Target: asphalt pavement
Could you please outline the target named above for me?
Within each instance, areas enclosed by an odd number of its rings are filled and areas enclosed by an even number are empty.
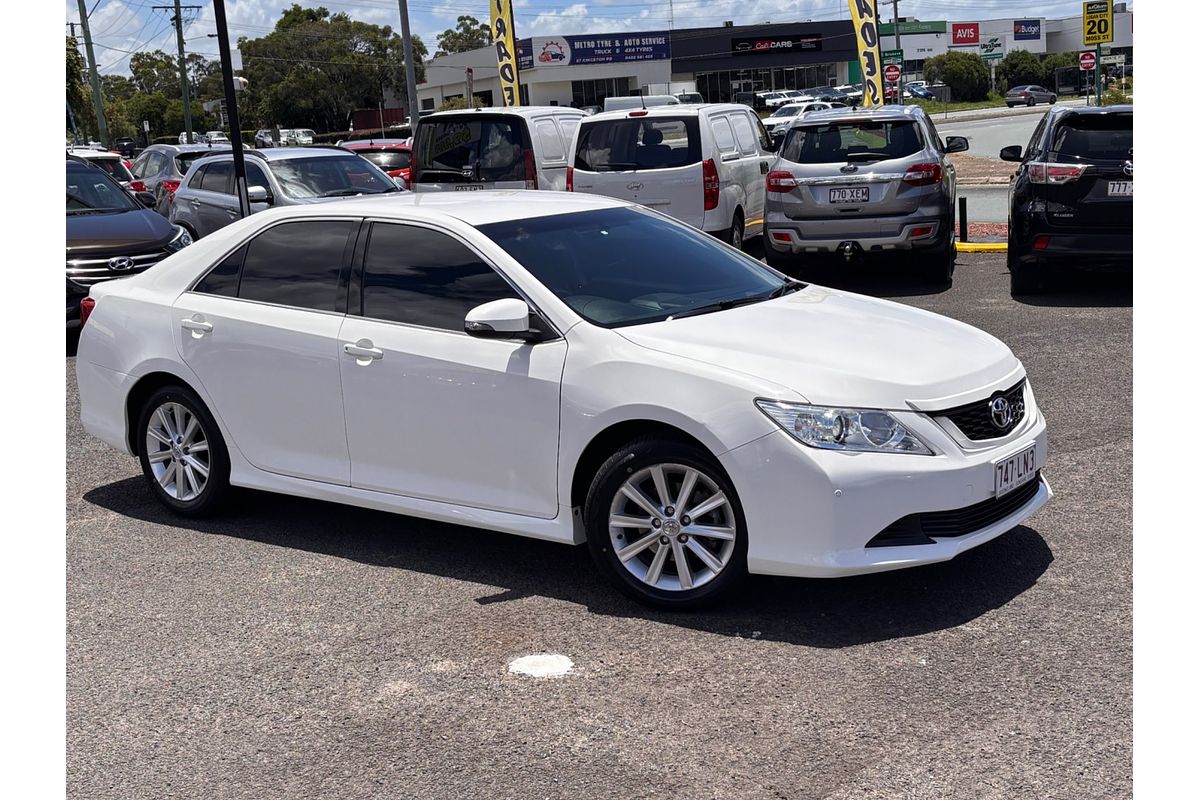
[[[819,280],[957,317],[1001,337],[1023,361],[1050,429],[1052,503],[1024,525],[946,564],[832,581],[756,577],[721,609],[687,615],[650,611],[622,598],[601,581],[583,549],[318,502],[245,491],[226,515],[202,522],[173,517],[153,500],[134,461],[87,436],[80,427],[72,357],[67,357],[67,778],[71,798],[744,798],[1111,798],[1131,795],[1131,287],[1128,277],[1081,276],[1033,303],[1012,300],[1003,255],[961,255],[953,287],[921,286],[887,266],[826,271]],[[561,679],[508,674],[509,659],[541,651],[567,655],[576,667]],[[797,535],[803,535],[804,511],[796,508]]]

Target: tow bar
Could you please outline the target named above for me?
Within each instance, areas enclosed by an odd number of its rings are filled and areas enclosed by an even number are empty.
[[[844,241],[838,245],[838,249],[842,254],[846,262],[848,262],[853,258],[856,253],[861,252],[861,247],[857,242],[849,241]]]

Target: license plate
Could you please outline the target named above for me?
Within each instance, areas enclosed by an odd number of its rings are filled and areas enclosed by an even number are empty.
[[[830,195],[829,199],[830,203],[864,203],[869,201],[869,190],[866,186],[861,188],[834,188],[830,189]]]
[[[1036,473],[1035,444],[1030,446],[1013,455],[994,463],[996,498],[1001,497],[1033,479]]]
[[[486,187],[478,184],[455,184],[455,191],[477,191],[482,190]]]
[[[1108,181],[1108,196],[1133,196],[1133,181]]]

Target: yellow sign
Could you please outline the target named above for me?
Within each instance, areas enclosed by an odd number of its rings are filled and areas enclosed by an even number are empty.
[[[1112,0],[1087,0],[1083,5],[1083,42],[1085,46],[1096,45],[1113,42],[1113,19]]]
[[[517,68],[517,58],[511,0],[491,0],[491,20],[492,36],[496,52],[504,106],[511,107],[520,105],[520,91]]]
[[[878,19],[876,8],[876,0],[848,0],[857,39],[858,54],[863,78],[863,106],[884,105],[882,73],[882,62],[879,45]]]

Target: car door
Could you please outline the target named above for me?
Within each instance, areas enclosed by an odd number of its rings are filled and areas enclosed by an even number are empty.
[[[535,149],[538,177],[537,189],[565,191],[566,150],[561,133],[552,116],[535,117],[531,120],[532,132],[532,141]]]
[[[723,113],[710,117],[710,129],[718,154],[716,162],[720,181],[720,198],[716,209],[705,211],[703,229],[710,232],[728,229],[732,224],[734,211],[733,194],[730,190],[730,183],[724,165],[739,158],[738,147],[733,131],[729,113]]]
[[[213,413],[222,420],[237,450],[254,466],[267,472],[348,486],[350,466],[340,380],[339,332],[344,316],[349,267],[361,220],[344,218],[285,222],[273,225],[233,252],[176,301],[171,314],[178,351],[213,401]]]
[[[240,218],[240,209],[237,197],[233,191],[233,161],[226,160],[213,163],[206,168],[197,192],[190,201],[196,209],[202,230],[198,231],[201,236],[207,235]]]
[[[471,307],[497,299],[520,296],[498,272],[461,238],[441,230],[413,223],[374,222],[351,292],[350,311],[340,335],[340,362],[353,487],[549,519],[558,514],[557,467],[560,386],[567,345],[562,338],[538,344],[472,337],[464,332],[464,317]]]
[[[757,120],[751,123],[751,115],[745,112],[737,112],[730,115],[738,149],[736,159],[726,163],[736,171],[736,182],[740,187],[744,205],[745,239],[762,233],[765,198],[765,178],[770,166],[769,151],[762,149],[762,141],[756,128]]]

